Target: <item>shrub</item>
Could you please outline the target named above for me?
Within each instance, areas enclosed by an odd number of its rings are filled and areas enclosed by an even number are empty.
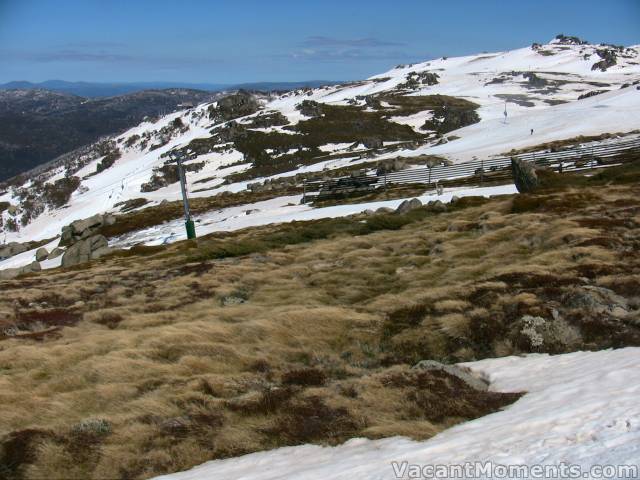
[[[326,374],[321,370],[316,368],[310,367],[309,368],[295,369],[284,373],[282,377],[282,383],[286,385],[315,386],[322,386],[326,381]]]

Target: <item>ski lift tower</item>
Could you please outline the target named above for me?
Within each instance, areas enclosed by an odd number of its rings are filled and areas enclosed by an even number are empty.
[[[186,181],[186,176],[183,161],[187,156],[182,152],[179,151],[170,153],[170,157],[176,161],[179,175],[180,182],[183,201],[186,231],[188,239],[196,239],[195,225],[191,217]]]

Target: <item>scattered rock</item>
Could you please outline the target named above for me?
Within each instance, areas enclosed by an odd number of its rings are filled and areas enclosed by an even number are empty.
[[[456,204],[460,199],[460,197],[459,197],[455,195],[453,196],[452,197],[450,201],[451,204]]]
[[[47,259],[49,255],[49,253],[46,248],[42,247],[36,250],[35,257],[37,262],[41,262]]]
[[[464,369],[455,365],[448,365],[432,360],[422,360],[412,368],[427,371],[442,371],[450,375],[457,377],[470,387],[476,390],[483,391],[487,391],[489,386],[488,382],[475,376]]]
[[[539,186],[539,181],[534,166],[529,162],[513,157],[511,159],[512,173],[517,190],[521,193],[526,193],[534,191]]]
[[[363,212],[366,215],[371,216],[369,215],[374,215],[375,213],[375,211],[371,209],[368,209]]]
[[[422,207],[422,202],[416,198],[412,198],[414,199],[404,201],[396,208],[395,213],[402,214],[406,213],[412,210]]]

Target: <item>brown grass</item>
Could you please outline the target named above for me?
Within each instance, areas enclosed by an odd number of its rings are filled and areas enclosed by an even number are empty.
[[[184,469],[208,460],[304,442],[336,444],[354,436],[378,437],[401,434],[424,439],[458,422],[503,408],[518,396],[471,391],[452,377],[411,371],[410,364],[427,358],[450,362],[535,351],[559,352],[640,344],[638,322],[640,267],[637,228],[640,187],[631,184],[588,187],[588,192],[571,187],[551,193],[544,206],[514,211],[515,198],[464,199],[447,213],[435,215],[420,209],[408,217],[378,216],[261,227],[103,259],[78,268],[48,271],[1,283],[0,324],[0,461],[6,478],[143,478]],[[566,305],[567,296],[589,285],[606,287],[625,297],[631,307],[626,318]],[[548,320],[549,342],[535,349],[522,333],[522,316],[540,316]],[[55,335],[21,336],[15,333],[35,334],[55,327]]]

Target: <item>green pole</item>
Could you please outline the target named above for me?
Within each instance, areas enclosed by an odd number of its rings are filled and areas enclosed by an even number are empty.
[[[188,239],[196,239],[195,225],[191,217],[190,212],[189,200],[187,195],[186,178],[182,162],[183,158],[183,154],[179,152],[175,154],[177,163],[182,193],[184,210],[186,231]]]

